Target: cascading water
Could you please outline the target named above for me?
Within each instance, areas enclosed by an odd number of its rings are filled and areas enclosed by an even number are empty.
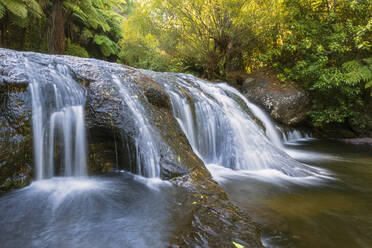
[[[269,139],[277,148],[282,149],[284,148],[281,139],[273,122],[267,113],[262,110],[257,106],[249,101],[237,90],[225,84],[220,84],[220,87],[224,89],[225,91],[230,92],[237,96],[244,101],[244,102],[252,112],[256,118],[258,118],[264,126],[266,130],[266,135]]]
[[[282,138],[285,143],[292,142],[300,141],[303,140],[307,140],[312,139],[311,134],[307,132],[300,130],[291,128],[291,129],[286,130],[282,129],[280,129],[281,135],[282,133]]]
[[[51,64],[47,67],[31,62],[26,59],[25,62],[26,71],[30,81],[30,88],[32,99],[32,118],[34,150],[34,157],[36,172],[36,177],[38,180],[52,177],[56,175],[73,176],[82,176],[86,175],[86,137],[83,108],[85,97],[84,89],[74,80],[67,66],[60,64]]]
[[[210,83],[185,74],[162,74],[145,71],[166,90],[170,96],[175,116],[194,150],[206,164],[216,164],[233,169],[244,170],[252,170],[275,169],[291,176],[302,176],[310,174],[312,169],[294,160],[281,150],[282,145],[280,139],[268,117],[257,107],[244,98],[237,90],[225,84]],[[254,120],[255,116],[261,121],[266,129],[267,138],[258,124]],[[253,119],[248,113],[253,111]]]
[[[157,144],[154,140],[153,134],[154,136],[155,130],[151,126],[145,115],[145,110],[138,98],[138,95],[131,91],[119,77],[113,74],[112,80],[118,88],[120,96],[122,97],[123,101],[129,108],[131,112],[137,129],[137,133],[134,138],[135,147],[136,151],[136,169],[137,173],[143,176],[148,177],[159,177],[160,173],[160,166],[159,164],[160,156],[158,152]]]

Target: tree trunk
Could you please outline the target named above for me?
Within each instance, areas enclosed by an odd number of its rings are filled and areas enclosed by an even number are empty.
[[[64,25],[65,21],[64,20],[62,4],[63,0],[55,0],[53,5],[52,10],[50,17],[50,22],[51,28],[50,33],[49,48],[49,52],[55,54],[63,54],[65,51],[65,34]]]

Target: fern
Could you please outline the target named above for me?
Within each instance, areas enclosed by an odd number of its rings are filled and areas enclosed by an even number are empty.
[[[0,2],[0,20],[3,16],[4,17],[6,11],[6,7]]]
[[[88,58],[89,56],[89,54],[84,48],[77,44],[73,43],[72,43],[70,39],[67,39],[67,45],[65,54],[73,56],[85,57]]]
[[[6,7],[11,13],[17,16],[22,18],[26,18],[27,16],[27,6],[20,0],[0,0],[0,3]]]
[[[40,16],[43,15],[43,12],[39,4],[36,0],[27,0],[26,3],[27,6],[29,10],[36,14],[36,16]]]
[[[90,0],[83,0],[81,1],[69,0],[64,2],[64,7],[71,10],[74,16],[80,20],[85,26],[95,29],[101,28],[104,32],[106,32],[110,31],[110,27],[105,18],[106,13],[102,12],[99,8],[94,6],[98,6],[97,3],[93,4],[94,3]],[[104,7],[103,4],[102,7]]]
[[[107,57],[113,54],[116,55],[118,55],[120,49],[118,45],[105,35],[95,35],[94,38],[94,42],[98,45],[99,45],[101,51],[103,55]]]
[[[80,7],[80,6],[76,4],[73,2],[69,1],[65,1],[63,4],[65,8],[70,9],[75,17],[79,19],[82,23],[86,23],[88,18],[87,19],[87,15],[84,12]]]
[[[367,82],[365,86],[366,89],[372,87],[372,80],[368,82]]]
[[[372,66],[368,64],[362,63],[358,61],[354,60],[344,63],[342,66],[345,71],[344,78],[345,83],[349,84],[350,85],[355,85],[362,82],[366,83],[365,88],[366,88],[370,87],[369,83],[372,79]],[[366,59],[362,61],[368,63],[369,59]]]
[[[89,38],[93,38],[93,34],[92,33],[89,29],[85,28],[84,27],[82,34],[82,38],[86,40],[91,39]]]

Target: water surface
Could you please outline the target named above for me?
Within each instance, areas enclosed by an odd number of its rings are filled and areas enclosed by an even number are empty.
[[[149,179],[125,173],[93,178],[55,178],[38,181],[27,187],[8,194],[0,198],[0,246],[9,248],[24,247],[56,247],[77,248],[90,247],[94,248],[139,247],[167,247],[172,236],[181,224],[186,211],[176,201],[177,197],[182,196],[182,190],[158,179]]]
[[[262,241],[266,247],[302,247],[306,248],[315,247],[372,247],[372,147],[347,145],[339,143],[313,140],[286,144],[287,152],[300,161],[321,168],[326,176],[318,178],[314,177],[300,178],[290,178],[274,171],[246,172],[237,172],[221,170],[221,167],[212,166],[213,174],[228,193],[231,199],[238,205],[248,210],[253,219],[262,225]]]

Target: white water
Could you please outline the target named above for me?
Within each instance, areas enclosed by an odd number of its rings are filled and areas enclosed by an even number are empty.
[[[190,75],[178,74],[162,74],[146,72],[167,91],[170,96],[174,114],[187,137],[193,149],[206,164],[215,164],[236,170],[277,170],[289,176],[306,176],[313,173],[313,169],[293,159],[282,150],[283,146],[279,135],[269,117],[255,105],[251,103],[235,89],[225,84],[210,83],[196,78]],[[266,134],[253,118],[259,119],[263,124],[266,130]]]
[[[310,134],[304,131],[295,129],[293,128],[291,128],[287,130],[279,129],[281,133],[282,137],[282,139],[285,143],[289,143],[299,141],[309,140],[313,139]]]
[[[225,84],[220,84],[220,88],[221,87],[225,90],[234,94],[235,95],[239,96],[245,103],[252,112],[256,118],[258,118],[264,126],[266,130],[266,135],[269,139],[277,148],[282,149],[283,149],[283,145],[280,137],[275,127],[273,122],[267,113],[260,109],[259,107],[252,103],[247,99],[237,90]]]
[[[130,88],[125,86],[125,84],[115,75],[112,76],[113,81],[118,88],[119,89],[119,93],[123,100],[125,104],[129,107],[138,130],[137,134],[135,136],[136,160],[137,166],[137,173],[143,176],[148,177],[159,177],[160,173],[160,164],[159,166],[160,157],[157,146],[153,136],[154,132],[155,132],[146,118],[145,111],[142,105],[137,96],[134,92],[131,92]]]
[[[46,67],[41,67],[37,63],[33,63],[25,59],[26,71],[30,81],[30,88],[32,99],[32,116],[34,160],[37,180],[48,178],[58,175],[71,176],[82,176],[86,175],[86,137],[83,108],[85,97],[84,89],[72,78],[67,66],[59,64]]]

